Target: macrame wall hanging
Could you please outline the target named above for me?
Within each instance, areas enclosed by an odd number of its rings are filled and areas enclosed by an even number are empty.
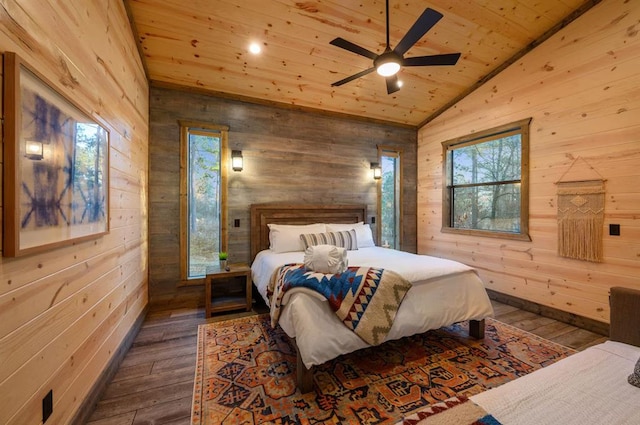
[[[564,257],[595,262],[603,262],[604,205],[605,199],[605,179],[583,159],[578,157],[573,162],[557,183],[558,205],[558,255]],[[578,159],[582,161],[582,172],[578,178],[572,170]],[[588,178],[584,173],[585,168],[589,173]]]

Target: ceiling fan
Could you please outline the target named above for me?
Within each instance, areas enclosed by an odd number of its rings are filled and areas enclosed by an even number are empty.
[[[332,86],[340,86],[375,71],[386,78],[387,91],[390,95],[401,88],[396,74],[402,66],[422,66],[455,65],[461,54],[457,53],[423,56],[404,58],[404,54],[434,26],[444,15],[430,8],[426,8],[422,14],[392,51],[390,47],[389,38],[389,0],[386,0],[386,49],[379,55],[371,51],[339,37],[332,40],[330,44],[371,59],[373,60],[373,67],[367,69],[344,79],[333,83]]]

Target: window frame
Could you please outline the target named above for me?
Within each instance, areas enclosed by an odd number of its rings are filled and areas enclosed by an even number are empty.
[[[204,284],[205,276],[189,278],[188,246],[189,198],[188,186],[189,178],[189,135],[192,131],[198,133],[219,133],[221,141],[220,186],[221,195],[220,206],[220,251],[227,252],[228,243],[227,212],[229,160],[228,136],[229,126],[201,122],[179,120],[180,130],[180,189],[179,193],[180,205],[180,233],[179,238],[180,286]]]
[[[442,173],[442,223],[441,232],[477,236],[515,240],[531,241],[529,233],[529,139],[531,118],[521,120],[443,142],[442,147],[443,156]],[[520,191],[520,231],[516,233],[499,231],[475,229],[464,229],[452,227],[452,213],[453,209],[451,192],[454,188],[450,171],[450,153],[457,149],[498,139],[509,133],[520,134],[521,138]]]

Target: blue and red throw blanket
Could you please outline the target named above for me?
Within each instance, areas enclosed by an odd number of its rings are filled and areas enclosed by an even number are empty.
[[[394,425],[498,425],[502,425],[499,421],[481,407],[473,402],[463,395],[459,395],[431,405],[407,416],[401,421]]]
[[[323,274],[305,268],[304,264],[287,264],[276,269],[270,281],[267,292],[271,307],[271,315],[272,327],[277,325],[281,309],[286,303],[292,289],[303,288],[317,292],[326,298],[331,308],[342,322],[370,345],[381,344],[390,330],[397,311],[406,293],[412,284],[395,272],[381,268],[363,267],[348,267],[346,271],[340,274]]]

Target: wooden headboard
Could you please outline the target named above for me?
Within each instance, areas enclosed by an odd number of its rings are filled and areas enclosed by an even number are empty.
[[[298,225],[320,223],[356,223],[361,221],[366,222],[366,205],[324,205],[267,203],[268,204],[255,204],[251,206],[251,262],[260,250],[269,249],[269,231],[268,224],[272,223],[279,224],[294,224]]]

